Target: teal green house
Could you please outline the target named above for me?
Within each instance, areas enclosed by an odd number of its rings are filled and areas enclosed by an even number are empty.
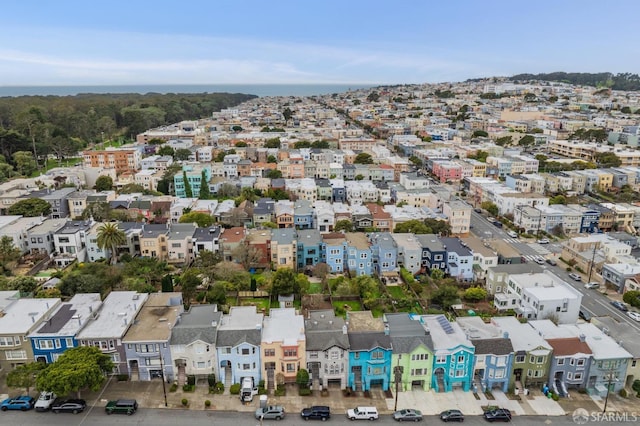
[[[433,343],[430,335],[426,333],[424,326],[416,319],[415,320],[407,313],[389,313],[384,316],[385,325],[388,329],[392,347],[393,347],[391,376],[391,386],[395,388],[395,371],[399,370],[401,376],[398,391],[406,391],[419,388],[426,391],[431,389],[434,357],[433,352]]]

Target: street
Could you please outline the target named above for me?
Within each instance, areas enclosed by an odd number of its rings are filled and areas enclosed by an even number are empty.
[[[49,425],[53,426],[108,425],[136,425],[145,424],[159,426],[173,426],[183,424],[187,421],[190,426],[197,426],[201,425],[214,426],[218,425],[255,426],[261,423],[250,413],[243,413],[219,411],[214,411],[159,409],[141,409],[135,414],[131,416],[121,415],[106,415],[100,407],[78,415],[29,412],[6,412],[0,413],[1,423],[14,426],[36,426]],[[534,416],[518,416],[513,418],[511,423],[524,426],[535,425],[575,425],[571,416],[550,417]],[[263,425],[299,425],[305,422],[300,418],[299,413],[290,413],[288,417],[281,421],[265,420]],[[331,424],[350,425],[354,424],[341,413],[334,413],[329,421]],[[463,424],[479,425],[488,423],[480,416],[467,416]],[[374,423],[385,425],[397,424],[390,415],[383,415]],[[435,416],[431,416],[424,419],[423,424],[443,423]],[[371,424],[367,421],[362,421],[363,424]]]

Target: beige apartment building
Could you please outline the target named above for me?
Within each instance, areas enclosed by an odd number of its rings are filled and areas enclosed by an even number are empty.
[[[83,163],[84,167],[100,167],[108,169],[115,169],[116,173],[133,172],[137,171],[140,167],[141,155],[140,151],[133,149],[127,149],[109,148],[105,150],[89,151],[83,151]]]

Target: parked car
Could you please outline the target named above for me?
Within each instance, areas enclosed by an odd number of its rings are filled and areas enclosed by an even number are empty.
[[[534,258],[534,260],[536,263],[541,265],[545,263],[545,259],[541,257],[538,257]]]
[[[84,411],[86,407],[86,401],[82,399],[70,399],[64,400],[56,399],[51,407],[51,411],[54,413],[66,412],[70,413],[77,414]]]
[[[591,318],[591,314],[587,311],[581,310],[579,312],[579,318],[583,319],[585,321],[590,322]]]
[[[34,407],[36,411],[48,411],[56,398],[56,395],[52,392],[46,392],[41,392],[41,393],[38,399],[35,403]]]
[[[371,407],[361,406],[353,409],[347,410],[346,416],[351,420],[373,420],[378,419],[379,415],[376,407]]]
[[[407,421],[414,421],[412,422],[422,421],[423,417],[422,412],[418,410],[412,409],[404,409],[393,412],[393,419],[400,422]]]
[[[109,401],[105,407],[105,412],[110,415],[114,413],[119,414],[123,414],[132,415],[137,411],[138,405],[136,400],[128,399],[121,399],[117,400],[113,400]]]
[[[586,289],[596,289],[600,287],[599,283],[595,282],[588,282],[590,283],[586,283],[585,286]]]
[[[497,220],[492,221],[493,225],[499,228],[502,228],[503,227],[503,223]]]
[[[18,410],[25,411],[30,410],[34,408],[35,400],[32,396],[24,395],[13,398],[8,398],[4,400],[0,404],[0,408],[2,411],[13,410]]]
[[[509,230],[507,233],[508,236],[512,238],[518,238],[518,234],[515,231]]]
[[[267,406],[262,408],[258,408],[255,413],[255,418],[259,420],[263,420],[272,419],[279,420],[284,419],[285,415],[285,411],[283,406],[279,406]]]
[[[482,209],[480,208],[476,208],[475,207],[474,212],[481,214],[482,213]]]
[[[330,407],[326,406],[311,406],[313,407],[304,408],[301,412],[301,417],[305,420],[320,420],[325,421],[330,418]]]
[[[581,281],[581,276],[575,273],[568,273],[569,277],[576,281]]]
[[[546,238],[542,238],[544,239],[538,239],[536,242],[539,244],[549,244],[550,242],[550,240]]]
[[[510,422],[512,417],[511,412],[507,409],[498,408],[498,409],[489,410],[484,412],[483,416],[487,421],[492,422],[497,421]]]
[[[440,413],[440,419],[445,422],[453,421],[462,422],[464,421],[464,417],[463,413],[459,410],[455,409],[450,409],[452,410],[447,410]]]
[[[629,310],[625,303],[618,301],[611,301],[610,303],[616,308],[622,311],[626,312]]]
[[[550,264],[548,265],[556,266],[557,264],[557,263],[554,259],[548,258],[550,259],[546,259],[546,263]]]
[[[640,313],[632,311],[628,311],[627,314],[629,317],[636,321],[640,321]]]

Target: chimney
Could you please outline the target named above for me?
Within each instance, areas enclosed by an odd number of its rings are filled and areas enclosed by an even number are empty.
[[[504,333],[503,331],[503,338],[508,339],[509,337],[509,333],[505,331]]]
[[[581,334],[577,337],[579,337],[579,341],[581,342],[585,342],[586,340],[586,336],[583,334]]]
[[[347,325],[343,325],[342,330],[343,334],[346,335],[347,333]]]

